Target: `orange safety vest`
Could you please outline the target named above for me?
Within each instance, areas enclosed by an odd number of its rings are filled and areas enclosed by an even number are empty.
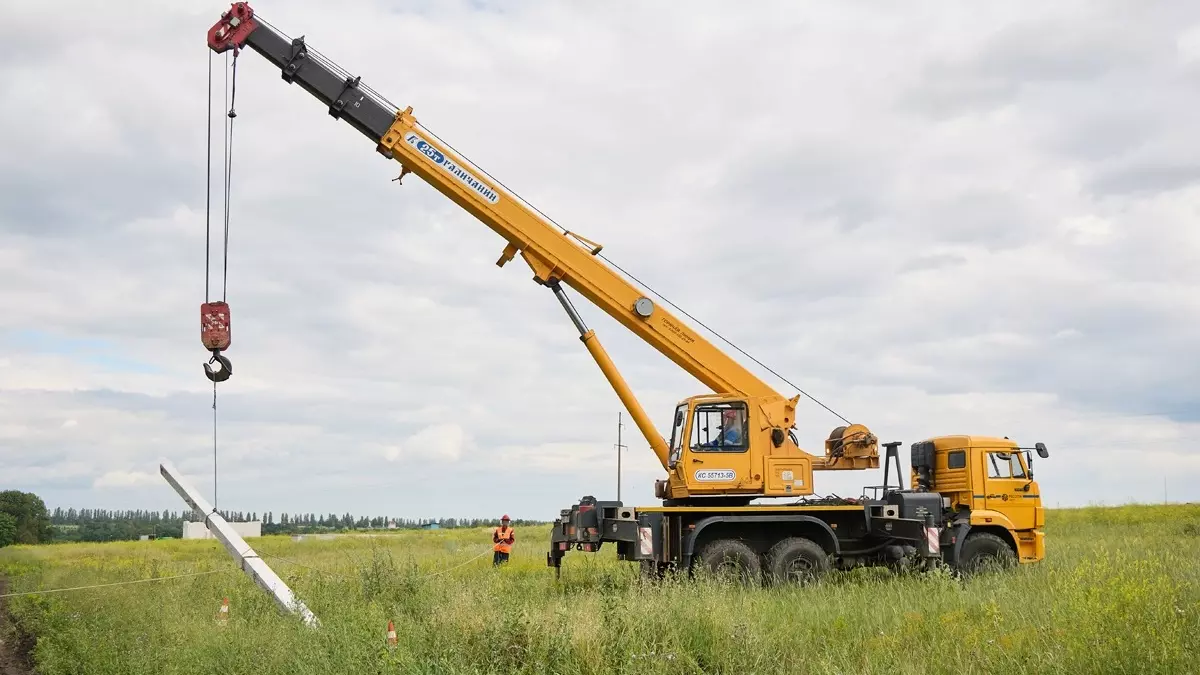
[[[494,539],[500,539],[494,545],[493,550],[499,552],[510,553],[515,536],[513,528],[506,528],[498,527],[493,530]]]

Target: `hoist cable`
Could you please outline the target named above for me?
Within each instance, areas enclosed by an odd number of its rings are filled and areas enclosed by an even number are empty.
[[[226,301],[227,296],[228,260],[229,246],[230,213],[233,138],[233,125],[236,114],[234,110],[236,95],[236,66],[238,54],[236,50],[233,56],[230,89],[228,96],[228,112],[226,116],[227,125],[225,183],[224,243],[224,256],[222,300]]]
[[[232,69],[227,51],[225,65],[225,80],[223,89],[224,105],[228,112],[225,117],[223,145],[223,217],[224,223],[222,289],[222,301],[227,301],[230,217],[231,209],[230,201],[231,189],[233,120],[236,116],[234,109],[236,98],[236,70],[237,52],[233,56]],[[212,140],[212,91],[213,87],[212,68],[212,54],[210,50],[208,61],[208,73],[206,149],[206,201],[205,298],[207,303],[211,297],[211,226]],[[216,509],[218,493],[218,436],[217,381],[213,380],[212,410],[213,414],[213,504]]]
[[[210,224],[211,202],[211,184],[212,130],[212,51],[208,49],[208,77],[206,141],[206,205],[205,212],[206,234],[205,261],[205,302],[210,301],[210,249],[211,245]]]
[[[809,399],[847,424],[852,424],[848,419],[802,389],[719,333],[702,322],[664,296],[623,269],[606,256],[597,254],[602,259],[633,281],[693,321],[719,339]],[[514,190],[510,188],[425,126],[420,125],[423,130],[510,194],[526,207],[537,213],[555,226],[565,235],[568,231]],[[349,78],[349,72],[332,60],[306,44],[305,48],[311,57],[320,62],[334,72]],[[358,88],[379,101],[387,104],[395,110],[400,108],[384,96],[364,83],[360,83]],[[257,15],[259,21],[282,36],[287,37],[285,33]]]
[[[645,283],[639,280],[607,257],[601,254],[595,255],[611,265],[635,283],[639,284],[651,293],[757,364],[847,424],[852,424],[848,419],[785,378],[777,372],[751,355],[731,341],[702,322]],[[456,154],[509,193],[526,207],[537,213],[554,225],[565,235],[569,232],[553,219],[489,173],[461,152],[423,125],[419,126],[448,149]]]
[[[309,59],[324,66],[335,74],[348,80],[353,78],[349,71],[305,42],[304,47]],[[390,106],[393,112],[398,111],[400,108],[378,92],[365,83],[359,82],[358,89],[382,106]],[[278,34],[289,42],[294,41],[292,37],[265,19],[260,14],[255,13],[255,20]]]
[[[223,209],[225,228],[225,240],[223,246],[223,258],[227,261],[228,253],[229,187],[229,154],[230,146],[229,142],[231,121],[226,114],[224,122],[223,145]],[[217,384],[214,380],[212,405],[213,417],[213,507],[217,509],[218,485],[218,425],[217,402]],[[227,109],[229,104],[229,53],[226,51],[224,73],[225,79],[223,88],[224,108]],[[227,272],[223,272],[222,285],[222,302],[226,301]]]
[[[217,383],[213,381],[213,400],[212,404],[213,416],[213,480],[214,487],[213,496],[213,502],[214,510],[217,506],[217,387]]]
[[[211,49],[208,53],[208,78],[206,128],[206,186],[205,213],[206,235],[205,258],[205,302],[210,302],[211,238],[212,130],[212,90],[213,86],[212,69],[212,54]],[[213,480],[214,484],[213,503],[216,504],[217,496],[217,450],[216,381],[213,385]]]
[[[601,253],[596,256],[601,258],[634,281],[639,284],[671,306],[751,360],[826,410],[840,419],[848,425],[852,423],[846,418],[803,390],[785,378],[777,372],[757,359],[687,312],[643,282],[638,279]]]

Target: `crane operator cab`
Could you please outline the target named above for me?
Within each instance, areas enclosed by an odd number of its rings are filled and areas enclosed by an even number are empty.
[[[702,497],[705,503],[717,503],[711,498],[722,497],[720,504],[747,504],[756,497],[813,495],[812,471],[816,470],[876,468],[879,464],[876,438],[860,424],[836,428],[826,443],[826,457],[815,456],[801,449],[791,428],[796,400],[779,397],[736,397],[725,395],[704,395],[689,398],[679,403],[674,413],[667,465],[668,478],[656,482],[656,496],[662,499],[682,503],[692,497]]]

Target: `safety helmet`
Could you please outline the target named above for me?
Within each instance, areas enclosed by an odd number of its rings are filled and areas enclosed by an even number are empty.
[[[503,521],[509,521],[510,519],[508,515],[506,514],[504,514],[501,519]]]

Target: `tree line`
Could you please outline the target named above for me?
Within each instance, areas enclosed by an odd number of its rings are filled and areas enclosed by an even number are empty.
[[[274,513],[268,511],[263,520],[263,534],[276,533],[295,534],[307,532],[327,530],[410,529],[417,529],[435,525],[440,529],[487,527],[499,526],[499,520],[475,518],[467,519],[454,518],[420,519],[381,516],[369,517],[362,516],[357,517],[352,514],[296,514],[280,513],[277,521]],[[542,524],[537,521],[523,520],[519,519],[511,522],[514,526]]]
[[[45,504],[36,494],[12,490],[0,492],[0,547],[16,543],[27,544],[35,544],[49,541],[54,534],[47,516]]]
[[[138,539],[143,536],[158,538],[182,538],[183,522],[202,522],[203,516],[190,510],[172,511],[56,508],[49,512],[38,495],[16,491],[0,492],[0,547],[16,543],[27,544],[58,542],[99,542]],[[417,529],[435,526],[441,529],[492,527],[500,525],[498,519],[462,518],[417,519],[385,516],[356,516],[350,513],[337,514],[237,511],[218,509],[219,513],[229,522],[245,522],[262,521],[262,534],[301,534],[358,530]],[[516,519],[511,524],[516,527],[545,524],[543,521]]]

